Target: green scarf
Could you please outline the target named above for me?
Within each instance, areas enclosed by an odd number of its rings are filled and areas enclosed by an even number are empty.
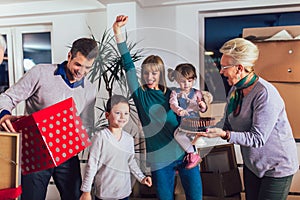
[[[236,89],[230,93],[230,100],[228,105],[227,112],[228,115],[233,112],[233,114],[235,117],[239,115],[241,108],[244,95],[243,94],[243,89],[244,89],[252,85],[258,78],[258,76],[253,72],[251,72],[237,83],[235,85]]]

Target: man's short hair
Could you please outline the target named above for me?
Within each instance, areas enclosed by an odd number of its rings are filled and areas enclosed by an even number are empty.
[[[98,48],[97,43],[94,39],[88,38],[80,38],[73,42],[70,52],[71,52],[72,58],[76,57],[76,54],[79,52],[89,60],[92,59],[96,58],[98,54]]]

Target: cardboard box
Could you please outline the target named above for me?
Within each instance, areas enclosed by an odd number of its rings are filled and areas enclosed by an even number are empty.
[[[283,30],[286,30],[292,37],[296,37],[300,35],[300,26],[296,25],[294,26],[282,26],[264,27],[248,28],[244,28],[242,34],[244,38],[246,38],[250,36],[254,36],[260,38],[268,38]]]
[[[19,174],[20,170],[20,134],[16,133],[14,133],[0,132],[0,163],[1,161],[0,168],[0,189],[15,188],[19,186],[20,184]]]
[[[259,49],[259,57],[255,64],[254,68],[256,73],[268,81],[283,82],[292,82],[290,83],[300,82],[300,71],[299,67],[298,67],[300,63],[299,59],[300,47],[300,39],[279,39],[277,40],[266,41],[264,40],[251,40],[256,44]],[[243,38],[253,36],[258,38],[263,37],[270,37],[277,33],[281,31],[286,31],[292,38],[296,37],[300,35],[300,26],[278,26],[274,27],[270,27],[248,28],[243,29]]]
[[[76,108],[72,98],[68,98],[68,99],[34,113],[28,116],[22,118],[13,123],[14,128],[19,132],[22,133],[22,153],[21,162],[22,174],[26,174],[54,167],[59,165],[78,153],[91,144],[85,129],[80,118],[77,114]]]
[[[202,181],[203,185],[203,194],[209,196],[222,197],[229,197],[238,194],[242,191],[242,187],[238,168],[235,168],[225,172],[201,172]]]
[[[203,195],[217,197],[222,198],[229,197],[234,195],[238,195],[242,190],[242,185],[240,176],[236,161],[235,153],[233,144],[224,144],[226,145],[221,145],[213,147],[207,155],[203,159],[202,163],[200,164],[201,168],[201,174],[203,189]]]
[[[19,133],[14,133],[0,132],[0,163],[1,161],[0,170],[0,200],[15,199],[21,194],[20,171],[21,171],[20,162],[20,149],[21,137]]]

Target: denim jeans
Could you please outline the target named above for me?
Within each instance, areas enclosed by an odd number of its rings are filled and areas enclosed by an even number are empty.
[[[253,173],[246,167],[245,166],[243,170],[244,182],[245,188],[246,200],[284,200],[287,198],[288,194],[291,184],[293,176],[293,175],[285,177],[279,178],[271,177],[267,177],[265,176],[261,178],[258,177]]]
[[[31,173],[27,175],[22,175],[21,180],[22,189],[21,200],[45,200],[49,181],[52,176],[55,183],[59,191],[62,200],[79,200],[81,193],[80,188],[82,180],[81,178],[80,167],[78,156],[74,156],[68,160],[57,167],[37,172]]]
[[[202,185],[199,166],[195,167],[191,169],[185,169],[185,165],[184,165],[182,160],[178,160],[162,168],[156,167],[157,170],[151,172],[153,181],[153,184],[156,189],[157,195],[158,200],[174,200],[174,196],[175,178],[176,172],[177,170],[186,196],[186,200],[202,200]]]

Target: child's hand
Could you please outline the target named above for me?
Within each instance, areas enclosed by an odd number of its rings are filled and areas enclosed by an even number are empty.
[[[121,34],[121,27],[125,25],[126,24],[128,20],[128,16],[122,15],[118,15],[120,16],[117,16],[115,21],[113,25],[113,30],[115,35]]]
[[[188,116],[189,114],[187,110],[182,110],[179,112],[179,116],[183,117],[184,116]]]
[[[90,192],[83,192],[80,198],[80,200],[92,200],[92,198]]]
[[[152,185],[152,178],[148,176],[144,178],[141,182],[143,184],[147,185],[149,187],[153,186]]]
[[[200,108],[201,109],[206,110],[207,105],[206,104],[204,101],[199,101],[198,104]]]

